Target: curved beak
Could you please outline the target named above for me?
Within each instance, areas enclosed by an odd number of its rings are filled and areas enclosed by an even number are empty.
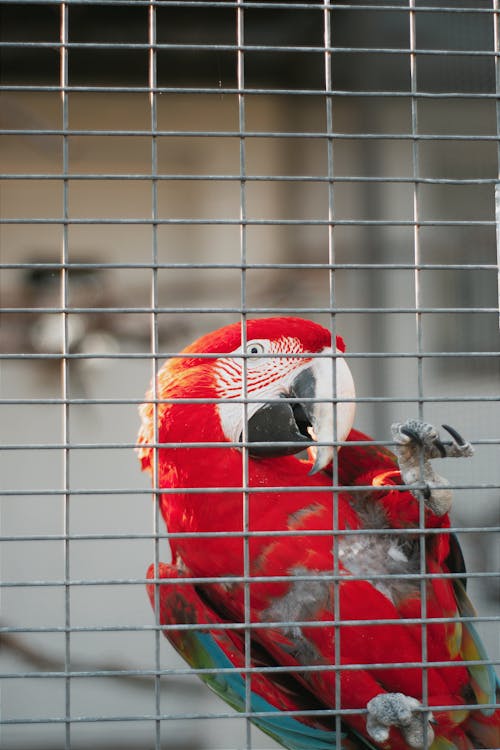
[[[250,454],[255,456],[274,457],[298,453],[315,442],[322,444],[313,448],[314,463],[310,473],[314,474],[325,468],[333,458],[333,443],[346,438],[353,424],[355,405],[350,399],[355,395],[353,379],[348,366],[338,350],[334,368],[332,351],[329,347],[323,351],[325,356],[317,357],[297,372],[280,400],[264,404],[248,420],[248,441],[257,444],[249,448]]]

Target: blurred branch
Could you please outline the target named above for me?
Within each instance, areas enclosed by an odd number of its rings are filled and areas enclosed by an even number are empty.
[[[0,650],[10,653],[31,666],[35,671],[44,672],[66,672],[66,668],[63,660],[43,653],[37,648],[28,645],[23,639],[12,633],[0,633]],[[113,672],[122,672],[135,671],[137,667],[129,666],[115,662],[97,662],[88,660],[76,659],[71,662],[71,672],[84,672],[94,673]],[[142,689],[153,690],[155,675],[128,674],[103,674],[102,677]],[[204,690],[202,683],[198,680],[188,681],[173,677],[167,676],[161,678],[160,685],[161,689],[167,689],[171,691],[192,693]]]

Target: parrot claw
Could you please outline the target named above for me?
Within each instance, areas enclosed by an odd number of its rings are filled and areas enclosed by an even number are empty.
[[[422,704],[416,699],[400,693],[381,693],[367,703],[368,714],[367,721],[367,732],[376,743],[385,743],[389,738],[390,727],[396,727],[401,731],[408,745],[413,748],[420,749],[431,747],[434,737],[434,732],[431,725],[433,721],[432,714],[425,715],[421,710]]]
[[[425,448],[425,443],[418,431],[412,427],[402,425],[400,428],[400,432],[418,445],[423,449]],[[446,449],[436,433],[429,431],[429,435],[432,435],[432,443],[438,451],[441,457],[446,457]]]
[[[447,457],[469,457],[473,455],[474,451],[472,445],[468,442],[453,428],[448,425],[444,424],[441,426],[450,434],[454,441],[445,444],[446,454]]]
[[[424,485],[422,488],[411,490],[417,499],[422,499],[432,512],[439,517],[450,511],[452,496],[447,480],[436,473],[430,464],[430,460],[435,458],[456,457],[468,457],[473,455],[473,448],[459,433],[448,425],[442,425],[452,438],[452,442],[442,442],[435,427],[419,420],[409,419],[404,424],[398,423],[392,425],[392,434],[396,444],[395,450],[403,480],[408,485],[417,484]]]

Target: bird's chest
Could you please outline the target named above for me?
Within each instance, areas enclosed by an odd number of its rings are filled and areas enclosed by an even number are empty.
[[[418,591],[418,585],[413,578],[407,576],[419,572],[419,550],[418,541],[408,536],[399,536],[392,534],[370,534],[368,529],[364,534],[353,534],[339,538],[338,547],[338,554],[339,562],[345,570],[347,575],[358,576],[370,582],[378,590],[396,604],[413,590]]]

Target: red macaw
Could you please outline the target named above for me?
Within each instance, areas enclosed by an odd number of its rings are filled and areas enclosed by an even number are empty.
[[[139,453],[143,468],[153,473],[160,489],[159,503],[170,537],[173,564],[149,568],[149,593],[170,641],[216,692],[290,749],[359,748],[457,750],[500,747],[500,710],[494,711],[496,680],[471,622],[459,619],[474,614],[460,577],[464,570],[459,544],[448,530],[451,493],[446,482],[431,469],[430,458],[471,455],[472,448],[450,427],[452,442],[442,443],[435,429],[415,419],[392,427],[397,456],[353,428],[355,390],[340,337],[332,349],[330,331],[313,322],[297,318],[267,318],[231,325],[203,337],[164,364],[142,410]],[[342,734],[336,736],[333,714],[341,708]],[[309,447],[309,459],[295,455]]]

